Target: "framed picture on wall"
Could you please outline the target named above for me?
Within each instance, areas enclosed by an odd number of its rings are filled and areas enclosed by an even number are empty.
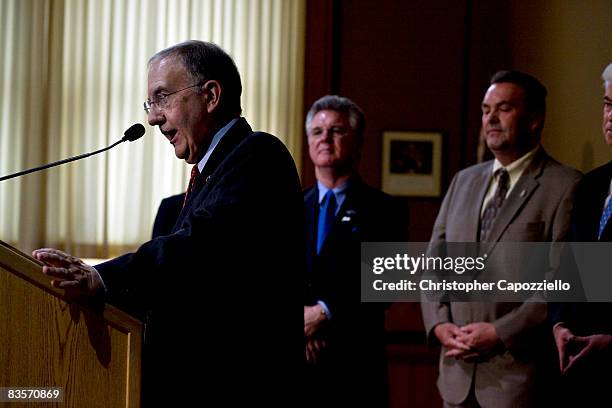
[[[385,131],[383,136],[382,183],[382,190],[392,195],[401,196],[413,196],[436,197],[441,194],[442,156],[442,146],[443,136],[441,132],[423,131]]]

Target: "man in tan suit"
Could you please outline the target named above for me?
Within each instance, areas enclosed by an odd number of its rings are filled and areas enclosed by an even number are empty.
[[[461,170],[454,178],[445,197],[434,227],[430,243],[430,249],[446,242],[519,242],[538,241],[551,242],[564,240],[569,230],[569,219],[574,188],[581,174],[559,163],[549,156],[540,145],[541,134],[544,122],[546,89],[536,78],[518,71],[501,71],[494,75],[482,103],[482,126],[488,148],[493,152],[496,159]],[[438,385],[445,407],[521,407],[538,406],[548,380],[542,360],[550,346],[546,333],[547,309],[545,303],[424,302],[422,308],[428,339],[442,344]],[[516,259],[516,264],[507,264],[507,271],[513,273],[520,268],[520,259]]]

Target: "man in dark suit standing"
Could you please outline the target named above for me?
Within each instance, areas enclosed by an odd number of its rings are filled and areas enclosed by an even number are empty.
[[[599,375],[609,369],[612,359],[612,306],[608,303],[554,304],[555,315],[553,331],[559,355],[560,369],[568,385],[567,402],[585,406],[598,405],[609,399],[609,378]],[[578,242],[612,242],[612,221],[610,216],[612,212],[612,161],[587,173],[578,185],[572,218],[572,240]],[[605,68],[602,76],[604,83],[603,118],[602,129],[605,143],[612,148],[612,63]],[[608,273],[610,269],[609,265],[602,265],[601,273]]]
[[[151,316],[146,328],[143,373],[145,403],[172,406],[202,405],[287,407],[293,404],[303,362],[303,342],[299,298],[301,284],[300,273],[286,273],[291,268],[300,270],[303,247],[303,213],[301,189],[293,160],[283,144],[271,135],[253,131],[241,114],[240,98],[242,89],[239,73],[231,57],[215,44],[198,41],[187,41],[159,52],[149,60],[148,99],[144,105],[150,126],[156,125],[173,146],[176,156],[194,165],[185,203],[171,234],[158,237],[144,244],[135,252],[92,267],[69,255],[53,249],[35,250],[33,256],[45,264],[43,272],[53,277],[55,286],[79,295],[93,296],[104,291],[107,300],[138,316],[145,312]]]
[[[502,71],[494,75],[482,103],[482,125],[488,147],[496,159],[464,169],[455,176],[444,199],[433,229],[430,246],[436,248],[447,242],[486,242],[495,245],[495,251],[503,250],[502,242],[552,242],[565,240],[568,233],[574,186],[581,176],[578,172],[560,164],[548,155],[539,143],[544,123],[546,88],[532,76],[516,71]],[[539,302],[510,303],[480,302],[423,302],[422,309],[428,339],[442,344],[438,385],[445,407],[521,407],[542,406],[547,378],[545,351],[551,340],[546,324],[546,304]],[[510,275],[519,274],[524,268],[524,256],[509,256],[505,265]]]
[[[385,304],[360,303],[360,243],[370,241],[399,241],[402,237],[402,223],[397,217],[391,197],[365,184],[358,175],[357,170],[363,142],[365,119],[362,111],[352,100],[334,95],[327,95],[314,102],[307,115],[306,128],[310,157],[314,165],[317,185],[304,192],[307,252],[307,291],[304,309],[304,333],[306,337],[307,380],[306,393],[307,405],[319,407],[359,406],[366,407],[384,407],[387,403],[387,381],[384,333]]]
[[[152,232],[152,238],[156,238],[156,237],[170,234],[179,216],[185,201],[185,193],[182,193],[163,198],[160,204],[154,221]]]

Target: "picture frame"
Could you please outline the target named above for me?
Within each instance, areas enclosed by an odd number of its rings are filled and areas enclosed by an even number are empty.
[[[391,195],[400,196],[438,197],[441,193],[442,165],[442,155],[443,133],[436,131],[384,131],[383,136],[382,182],[382,190]]]

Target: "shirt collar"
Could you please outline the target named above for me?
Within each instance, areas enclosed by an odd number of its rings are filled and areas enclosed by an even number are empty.
[[[504,166],[495,158],[492,171],[495,178],[496,171],[501,168],[505,168],[508,173],[509,177],[509,189],[516,183],[524,171],[529,165],[532,161],[536,153],[540,149],[540,144],[533,149],[518,159],[506,166]]]
[[[350,179],[339,186],[332,189],[336,197],[337,207],[339,209],[342,204],[346,196],[346,189],[348,188]],[[318,197],[318,202],[320,205],[324,197],[330,189],[325,186],[324,184],[317,180],[317,185],[319,194]]]
[[[203,158],[197,164],[199,172],[202,173],[204,168],[206,164],[219,142],[227,132],[240,118],[234,118],[218,131],[217,131],[212,140]]]
[[[321,203],[324,197],[330,189],[325,186],[324,184],[317,180],[317,185],[319,194],[318,198],[318,202]],[[332,190],[337,197],[340,194],[345,194],[345,191],[348,186],[348,181],[346,181],[346,182],[339,186],[332,189]]]

